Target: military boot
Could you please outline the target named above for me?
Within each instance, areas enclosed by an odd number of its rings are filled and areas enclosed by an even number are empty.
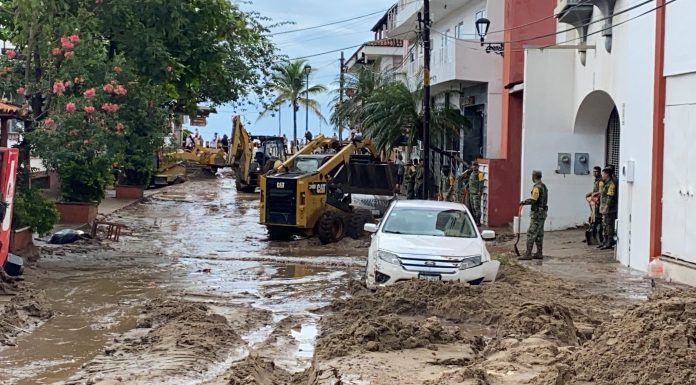
[[[527,249],[524,254],[524,255],[518,258],[518,260],[524,261],[527,260],[532,260],[533,258],[532,251],[532,247],[527,247]]]
[[[537,252],[534,254],[533,259],[538,260],[543,260],[543,247],[538,246],[537,248]]]

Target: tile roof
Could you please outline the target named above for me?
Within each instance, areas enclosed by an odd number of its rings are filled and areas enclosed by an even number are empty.
[[[365,43],[364,46],[381,47],[402,47],[404,41],[400,39],[392,39],[386,38],[388,39],[384,39],[372,41]]]

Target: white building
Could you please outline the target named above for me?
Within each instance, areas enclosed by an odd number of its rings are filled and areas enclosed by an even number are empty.
[[[541,169],[550,192],[547,230],[563,229],[583,224],[589,215],[589,207],[583,196],[592,189],[592,177],[587,173],[593,166],[616,165],[619,179],[619,201],[617,258],[626,265],[646,272],[651,259],[663,255],[669,262],[668,271],[673,279],[696,283],[696,274],[690,269],[696,267],[696,226],[688,222],[689,214],[696,214],[696,151],[690,151],[689,144],[696,140],[696,52],[690,49],[690,20],[696,13],[696,1],[686,1],[637,3],[631,0],[560,0],[557,8],[559,33],[556,47],[527,48],[525,65],[523,137],[520,198],[529,195],[532,169]]]
[[[459,138],[444,138],[438,142],[445,150],[456,151],[467,161],[482,157],[496,158],[500,156],[501,141],[502,79],[502,56],[487,54],[480,46],[475,29],[475,22],[478,18],[487,17],[492,20],[490,40],[502,39],[502,25],[504,21],[504,1],[468,0],[431,0],[432,41],[431,66],[431,94],[436,105],[459,109],[470,120],[472,127],[466,133],[463,129]],[[400,0],[388,14],[388,37],[407,40],[404,68],[410,83],[414,84],[423,77],[423,46],[418,40],[418,13],[423,11],[423,0]]]
[[[388,16],[397,6],[393,6],[375,25],[371,30],[375,35],[374,40],[365,43],[359,48],[355,52],[345,63],[346,70],[350,72],[354,70],[360,65],[373,64],[384,74],[388,74],[401,71],[403,67],[403,60],[405,53],[404,47],[405,41],[401,39],[389,38],[387,36],[388,26]]]

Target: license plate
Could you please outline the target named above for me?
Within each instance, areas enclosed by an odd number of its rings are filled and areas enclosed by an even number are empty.
[[[419,274],[419,279],[429,281],[441,281],[441,275],[437,274]]]

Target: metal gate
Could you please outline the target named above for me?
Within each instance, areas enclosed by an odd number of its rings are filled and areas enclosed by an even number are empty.
[[[613,165],[618,170],[620,159],[620,120],[618,110],[614,108],[610,116],[607,129],[606,148],[606,165]]]

